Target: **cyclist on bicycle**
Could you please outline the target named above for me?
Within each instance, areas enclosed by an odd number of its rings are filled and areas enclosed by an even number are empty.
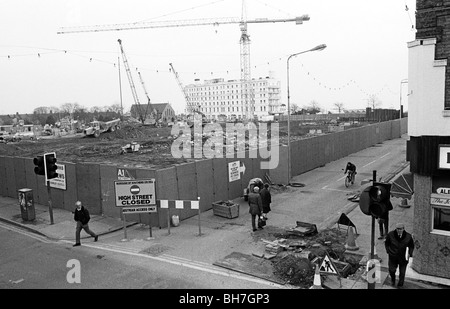
[[[344,174],[348,173],[347,172],[347,171],[351,172],[352,185],[354,183],[356,172],[356,166],[350,162],[348,162],[345,169]]]

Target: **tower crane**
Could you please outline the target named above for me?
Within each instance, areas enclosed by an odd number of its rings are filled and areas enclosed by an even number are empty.
[[[309,15],[305,14],[300,17],[279,19],[275,18],[259,18],[251,20],[247,20],[246,15],[245,0],[242,0],[242,13],[240,18],[236,17],[231,17],[211,19],[178,20],[168,21],[144,22],[100,25],[73,27],[61,27],[57,34],[89,32],[116,31],[127,30],[156,28],[173,27],[202,26],[210,25],[217,26],[223,24],[239,24],[241,35],[239,40],[240,44],[241,88],[241,93],[245,108],[246,118],[252,118],[253,112],[253,105],[250,98],[251,90],[250,51],[250,37],[247,31],[247,24],[273,23],[288,22],[294,22],[301,25],[305,21],[311,20]]]
[[[123,49],[122,43],[121,39],[117,39],[120,46],[123,61],[127,74],[127,75],[131,89],[132,94],[137,108],[140,120],[144,125],[145,120],[144,116],[142,112],[141,105],[136,90],[131,73],[131,71],[129,67],[127,58]]]
[[[140,72],[138,70],[138,73],[140,80],[141,83],[148,101],[144,114],[144,120],[146,119],[149,112],[151,113],[149,114],[154,116],[155,121],[159,120],[158,119],[157,115],[153,115],[152,104],[151,106],[151,101],[145,86],[145,84]]]

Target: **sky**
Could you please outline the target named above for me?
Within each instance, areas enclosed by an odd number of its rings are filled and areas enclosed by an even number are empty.
[[[76,103],[88,109],[121,103],[125,112],[129,110],[134,101],[122,58],[118,40],[120,39],[129,64],[140,103],[147,104],[147,98],[137,72],[141,74],[151,103],[170,103],[177,113],[183,112],[186,104],[183,94],[169,65],[173,65],[183,85],[215,78],[230,80],[240,80],[240,24],[225,24],[202,26],[187,26],[115,31],[66,33],[68,28],[79,29],[84,26],[118,25],[128,23],[169,21],[199,20],[203,19],[220,20],[227,17],[242,18],[242,0],[168,0],[162,1],[142,0],[1,0],[0,6],[0,114],[31,113],[38,107],[59,107],[65,103]],[[378,100],[378,108],[399,108],[401,101],[407,111],[408,42],[415,40],[415,0],[245,0],[245,15],[248,21],[263,18],[291,18],[307,14],[311,19],[299,25],[292,22],[249,24],[251,78],[273,76],[281,82],[281,102],[287,104],[287,60],[290,55],[308,50],[320,44],[326,44],[327,48],[321,51],[305,52],[289,60],[289,83],[290,103],[304,108],[314,101],[325,112],[336,112],[336,103],[342,104],[345,109],[365,109],[368,105],[368,97],[375,96]]]

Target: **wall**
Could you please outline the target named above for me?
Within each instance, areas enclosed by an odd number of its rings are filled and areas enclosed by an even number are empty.
[[[408,127],[410,136],[431,135],[447,135],[450,124],[450,113],[446,114],[444,111],[447,60],[435,60],[436,39],[423,39],[408,43],[409,53],[408,94],[409,92],[408,105],[408,116],[409,122]]]
[[[416,245],[412,267],[417,272],[429,275],[450,278],[450,237],[430,233],[432,229],[431,226],[432,210],[430,203],[431,190],[432,186],[430,177],[414,174],[414,206],[414,227],[413,234]],[[419,207],[423,205],[426,207]]]
[[[200,210],[205,211],[211,209],[213,202],[241,197],[250,179],[257,177],[264,179],[267,173],[273,182],[287,184],[287,146],[280,146],[279,151],[279,163],[277,168],[269,170],[261,169],[261,158],[249,158],[248,154],[241,158],[217,158],[182,164],[159,170],[137,169],[133,171],[136,179],[154,178],[156,183],[156,198],[174,200],[197,200],[200,196]],[[399,120],[385,122],[297,141],[291,143],[292,176],[300,174],[388,139],[398,138],[407,131],[407,117]],[[66,167],[67,190],[51,188],[52,207],[73,210],[76,200],[81,200],[91,213],[120,218],[120,208],[115,206],[114,180],[118,180],[118,166],[87,163],[79,163],[59,162]],[[36,204],[48,205],[48,195],[43,176],[34,174],[33,158],[0,157],[0,195],[17,198],[17,190],[23,188],[32,188]],[[126,215],[126,221],[134,221],[161,227],[167,227],[167,210],[158,209],[158,213]],[[241,166],[245,164],[245,173],[241,173],[241,179],[229,182],[228,169],[229,163],[239,161]],[[185,209],[170,209],[170,215],[179,215],[182,220],[197,214],[197,210]]]

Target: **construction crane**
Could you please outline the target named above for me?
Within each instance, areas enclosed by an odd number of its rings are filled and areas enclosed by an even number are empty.
[[[179,86],[185,98],[186,104],[186,113],[193,116],[194,113],[200,114],[202,117],[202,122],[205,123],[206,121],[206,115],[203,113],[191,103],[188,95],[179,77],[172,64],[173,63],[169,63],[171,71],[172,71]]]
[[[138,73],[140,80],[141,83],[148,101],[144,114],[144,121],[147,117],[149,111],[151,116],[152,115],[153,115],[152,107],[150,98],[148,94],[147,90],[145,86],[145,84],[140,72],[138,70]],[[157,119],[157,115],[154,115],[154,116],[155,121],[159,120]]]
[[[244,102],[246,115],[247,118],[252,118],[254,110],[251,95],[252,91],[251,83],[250,56],[250,37],[247,31],[247,24],[273,23],[288,22],[294,22],[301,25],[305,21],[310,20],[310,16],[306,14],[299,17],[282,19],[259,18],[252,20],[247,20],[246,15],[246,11],[245,0],[242,0],[242,13],[240,18],[234,17],[210,19],[202,19],[152,22],[143,22],[119,24],[114,24],[74,27],[61,27],[57,34],[89,32],[116,31],[154,28],[175,27],[198,26],[212,25],[217,26],[223,24],[239,24],[241,33],[240,41],[241,88],[242,98]]]
[[[141,105],[136,90],[133,80],[130,68],[129,67],[128,61],[124,51],[123,48],[121,39],[118,39],[118,40],[120,47],[123,61],[127,74],[127,75],[131,89],[132,94],[138,111],[140,121],[141,121],[143,125],[145,121],[145,118],[142,112]]]

